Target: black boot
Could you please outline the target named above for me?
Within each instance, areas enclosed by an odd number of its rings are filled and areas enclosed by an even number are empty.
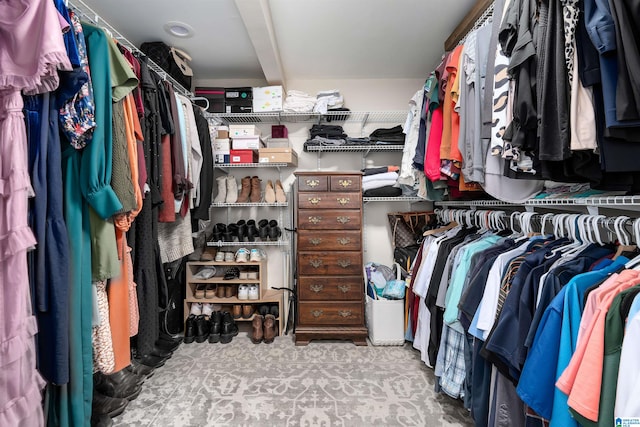
[[[195,339],[196,332],[195,323],[195,319],[196,315],[190,314],[186,320],[185,329],[184,343],[187,344],[193,343]]]
[[[233,337],[238,335],[238,328],[230,312],[224,312],[222,319],[222,328],[221,333],[220,342],[224,344],[231,342]]]
[[[238,242],[244,242],[245,237],[247,233],[247,225],[245,221],[246,220],[239,220],[236,224],[238,228],[237,233],[238,238]]]
[[[263,219],[258,222],[259,230],[259,236],[262,241],[267,241],[268,239],[268,235],[269,229],[268,220],[264,219]]]
[[[232,224],[228,224],[227,229],[229,235],[231,236],[229,240],[226,240],[230,242],[234,241],[234,238],[238,237],[238,230],[239,228],[237,224],[233,223]]]
[[[100,416],[104,415],[110,418],[120,415],[125,409],[129,402],[127,399],[109,397],[101,393],[94,389],[92,403],[92,415]]]
[[[211,316],[210,320],[210,324],[209,343],[217,343],[220,341],[222,326],[222,314],[218,311],[214,311]]]
[[[196,335],[195,340],[197,343],[201,343],[208,339],[209,333],[209,324],[208,319],[206,319],[204,315],[198,315],[195,320],[196,328]]]
[[[94,389],[108,397],[119,398],[123,398],[129,400],[135,399],[139,394],[141,390],[141,385],[138,384],[135,378],[126,376],[105,375],[99,372],[94,375]]]
[[[255,220],[252,219],[247,221],[247,238],[249,242],[254,242],[257,235],[258,236],[259,235],[258,228],[257,229]]]
[[[268,230],[269,239],[273,241],[278,240],[278,239],[281,235],[281,230],[276,220],[272,220],[270,221],[269,222],[269,232]]]

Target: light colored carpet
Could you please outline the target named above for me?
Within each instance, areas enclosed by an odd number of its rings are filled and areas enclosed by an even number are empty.
[[[349,342],[315,341],[304,347],[295,347],[291,336],[278,337],[273,344],[252,345],[246,333],[241,332],[230,344],[182,344],[165,366],[157,369],[153,377],[147,380],[139,397],[130,403],[125,412],[114,420],[115,426],[181,426],[186,427],[219,426],[302,426],[306,427],[351,426],[473,426],[472,420],[460,402],[445,395],[435,393],[433,372],[420,361],[419,354],[409,345],[393,347],[358,347]]]

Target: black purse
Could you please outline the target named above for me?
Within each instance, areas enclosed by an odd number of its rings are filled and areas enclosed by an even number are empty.
[[[175,80],[186,89],[192,91],[192,83],[193,73],[188,63],[191,59],[187,54],[173,47],[168,46],[163,42],[160,41],[156,42],[148,42],[144,43],[140,46],[140,50],[165,71]]]

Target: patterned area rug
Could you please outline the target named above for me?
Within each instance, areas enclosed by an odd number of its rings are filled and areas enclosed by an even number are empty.
[[[139,397],[130,403],[125,412],[114,420],[115,426],[181,426],[186,427],[219,426],[319,426],[323,427],[334,426],[473,426],[472,420],[460,402],[444,395],[435,393],[433,372],[420,361],[419,354],[409,345],[393,347],[358,347],[349,342],[315,341],[304,347],[295,347],[291,336],[279,337],[271,344],[253,345],[242,331],[230,344],[195,343],[181,346],[162,368],[157,369],[153,377],[147,380]]]

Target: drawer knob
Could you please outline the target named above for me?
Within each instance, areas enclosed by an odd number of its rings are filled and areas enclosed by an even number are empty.
[[[306,180],[305,181],[306,185],[313,188],[317,187],[319,184],[320,183],[319,180],[315,179],[308,179]]]
[[[315,224],[321,223],[322,217],[314,216],[310,216],[308,219],[310,223]]]
[[[338,203],[341,205],[345,205],[349,203],[350,202],[350,198],[337,198]]]
[[[350,291],[351,287],[350,285],[338,285],[338,289],[343,293],[346,293]]]
[[[311,313],[313,317],[318,318],[323,315],[323,310],[312,310]]]
[[[321,198],[317,197],[309,197],[308,200],[311,204],[316,205],[321,202]]]
[[[340,179],[338,182],[340,186],[344,187],[342,188],[347,188],[351,186],[352,186],[352,180],[348,179]]]
[[[351,317],[352,315],[352,311],[350,310],[341,310],[339,311],[338,312],[339,316],[343,317],[344,318]]]
[[[322,284],[314,284],[310,285],[310,288],[313,292],[318,293],[322,291],[324,287]]]
[[[350,242],[351,244],[351,239],[349,238],[341,237],[343,238],[338,238],[337,240],[339,244],[344,246],[349,244]]]
[[[323,261],[320,259],[311,259],[309,262],[310,265],[314,268],[318,268],[323,265]]]
[[[337,263],[340,267],[345,268],[349,267],[351,265],[351,261],[347,259],[343,260],[338,260]]]
[[[322,238],[311,238],[310,241],[311,244],[315,246],[319,245],[322,241]]]
[[[350,222],[350,217],[346,216],[338,216],[337,218],[337,222],[342,223],[340,224],[345,224],[349,222]]]

